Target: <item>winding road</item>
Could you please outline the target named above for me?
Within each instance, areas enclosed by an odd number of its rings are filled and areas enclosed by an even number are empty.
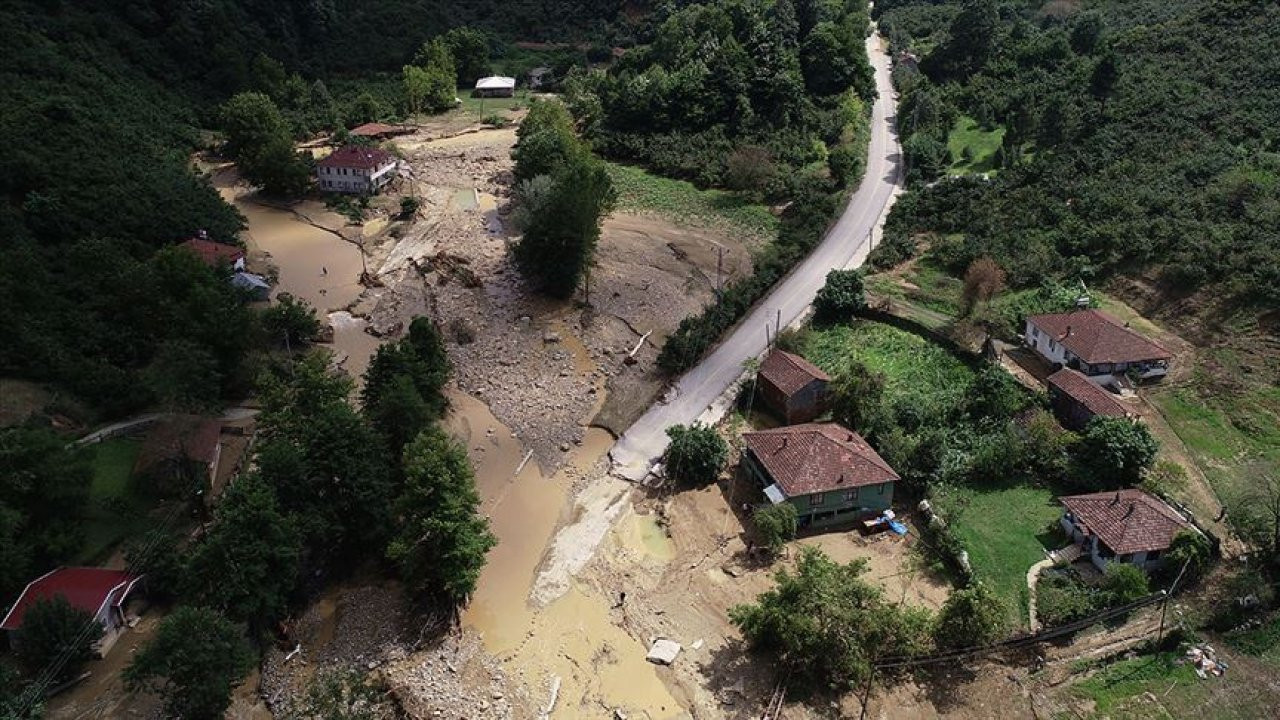
[[[895,128],[895,95],[890,78],[890,59],[881,47],[880,36],[876,33],[867,38],[867,51],[875,70],[878,98],[872,107],[867,167],[858,189],[850,198],[839,220],[831,227],[818,247],[762,300],[746,318],[711,353],[679,379],[674,388],[674,398],[665,404],[655,404],[620,437],[611,452],[618,473],[632,480],[642,480],[654,460],[664,452],[667,444],[666,429],[672,425],[692,423],[743,374],[743,362],[760,356],[766,351],[766,326],[773,332],[780,313],[782,327],[787,327],[804,314],[831,269],[859,267],[865,261],[872,244],[872,234],[893,201],[900,177],[901,152]]]
[[[535,606],[544,606],[568,591],[573,577],[585,566],[625,506],[632,485],[623,479],[640,482],[667,447],[666,428],[676,424],[688,424],[699,418],[742,376],[746,360],[761,356],[766,350],[766,325],[772,329],[779,320],[784,328],[803,316],[831,269],[860,267],[871,248],[873,234],[895,198],[901,173],[901,153],[895,129],[895,96],[890,79],[890,60],[882,49],[878,33],[867,39],[867,51],[874,68],[879,97],[872,107],[868,159],[865,175],[840,217],[813,252],[771,291],[725,340],[675,384],[672,400],[651,406],[617,441],[610,452],[613,472],[596,477],[575,498],[574,521],[560,528],[551,540],[529,598]]]

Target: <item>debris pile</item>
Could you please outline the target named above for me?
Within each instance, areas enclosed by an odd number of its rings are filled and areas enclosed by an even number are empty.
[[[1229,667],[1227,663],[1217,659],[1215,649],[1211,646],[1206,644],[1199,646],[1190,646],[1184,655],[1192,665],[1198,677],[1205,680],[1211,675],[1215,677],[1221,677]]]

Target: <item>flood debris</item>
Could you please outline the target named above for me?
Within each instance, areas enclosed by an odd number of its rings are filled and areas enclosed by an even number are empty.
[[[679,643],[665,638],[660,638],[655,640],[650,649],[646,658],[651,663],[663,665],[671,665],[681,651],[682,647]]]

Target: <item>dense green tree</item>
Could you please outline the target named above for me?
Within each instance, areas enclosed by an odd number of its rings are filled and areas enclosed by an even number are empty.
[[[782,569],[775,574],[775,588],[760,595],[754,604],[731,607],[729,617],[753,646],[776,654],[783,667],[815,685],[845,689],[865,678],[875,657],[921,654],[928,649],[931,618],[927,611],[886,601],[881,590],[863,578],[868,568],[864,559],[843,565],[835,562],[815,547],[803,547],[793,571]]]
[[[1166,566],[1181,571],[1185,565],[1188,579],[1193,579],[1203,576],[1211,566],[1213,561],[1213,551],[1211,543],[1205,535],[1195,530],[1182,530],[1174,537],[1165,556]]]
[[[25,576],[32,570],[49,567],[78,555],[84,538],[82,521],[89,496],[92,472],[87,451],[77,447],[68,447],[66,440],[50,430],[17,427],[0,429],[0,540],[10,538],[13,544],[5,543],[4,552],[16,564],[0,573],[4,581],[0,591],[6,597],[12,597],[30,578]]]
[[[929,75],[942,79],[965,79],[982,69],[995,52],[1000,36],[1000,21],[997,3],[993,0],[965,0],[961,10],[949,27],[947,41],[927,57],[924,68]]]
[[[281,369],[265,374],[258,385],[263,408],[259,416],[260,442],[257,461],[262,478],[275,492],[281,511],[296,518],[308,548],[318,560],[337,560],[385,542],[393,490],[386,444],[373,427],[347,403],[352,381],[328,372],[326,354],[312,353]]]
[[[261,312],[262,327],[269,341],[290,348],[303,348],[308,344],[315,342],[320,336],[321,326],[314,309],[305,300],[299,299],[288,293],[279,293],[272,304]]]
[[[978,420],[986,418],[997,419],[1009,419],[1030,405],[1031,396],[1010,374],[1002,368],[993,364],[984,364],[974,377],[973,383],[965,397],[966,410],[973,419]]]
[[[160,621],[153,636],[134,657],[124,672],[125,685],[134,690],[146,689],[158,694],[164,699],[166,712],[171,716],[191,720],[215,720],[222,717],[231,700],[232,691],[253,665],[253,655],[241,632],[229,621],[212,609],[184,606],[177,609]]]
[[[934,631],[934,639],[939,649],[950,649],[986,645],[1001,639],[1005,630],[1007,611],[1002,600],[983,583],[977,581],[968,587],[954,591],[948,597],[939,612]]]
[[[394,456],[398,457],[403,447],[432,421],[442,416],[447,403],[442,391],[452,369],[439,331],[429,318],[418,316],[411,322],[407,336],[399,341],[382,345],[375,354],[366,372],[361,398],[365,414],[387,439]]]
[[[515,257],[522,270],[531,278],[540,290],[554,297],[565,298],[572,296],[584,280],[589,284],[589,275],[600,233],[600,221],[613,208],[617,195],[607,171],[601,162],[583,152],[555,171],[551,193],[531,219],[515,249]]]
[[[825,323],[839,323],[851,321],[856,313],[866,308],[866,301],[862,270],[842,270],[836,269],[828,272],[824,285],[818,292],[813,303],[815,320]]]
[[[472,27],[457,27],[444,34],[442,41],[449,51],[456,69],[456,81],[459,87],[472,87],[477,80],[490,74],[490,41],[484,32]]]
[[[670,441],[664,457],[666,472],[675,482],[693,486],[707,485],[716,481],[728,458],[728,445],[714,428],[696,422],[688,426],[678,425],[667,428],[666,433]]]
[[[885,427],[887,420],[887,409],[885,403],[885,377],[857,361],[852,361],[838,372],[830,385],[832,416],[839,423],[868,437],[874,436]]]
[[[194,341],[182,339],[172,339],[161,343],[150,363],[142,372],[142,378],[148,388],[164,407],[174,411],[197,412],[220,407],[222,380],[218,359],[207,349]]]
[[[464,448],[450,438],[438,427],[432,426],[419,435],[404,451],[404,487],[394,507],[398,531],[386,551],[414,593],[426,597],[441,597],[455,604],[465,603],[473,591],[489,549],[497,542],[489,529],[487,519],[479,514],[480,499],[476,491],[472,471]]]
[[[1147,575],[1143,570],[1132,564],[1123,562],[1110,562],[1104,571],[1101,587],[1109,596],[1111,605],[1123,605],[1147,596],[1150,592]]]
[[[1142,476],[1154,463],[1159,445],[1145,424],[1128,418],[1097,416],[1090,420],[1074,450],[1073,481],[1083,487],[1101,490],[1136,486],[1140,483]]]
[[[758,535],[766,548],[775,553],[780,552],[789,540],[794,539],[797,529],[797,512],[795,506],[788,502],[761,506],[752,513],[752,520]]]
[[[554,100],[535,100],[517,130],[517,142],[511,154],[515,163],[515,176],[518,181],[529,180],[538,176],[551,175],[558,169],[569,163],[571,157],[581,152],[581,146],[574,133],[573,121],[564,105]]]
[[[260,92],[243,92],[232,97],[221,108],[221,126],[226,139],[224,150],[231,157],[241,158],[248,154],[254,154],[281,137],[288,137],[287,125],[276,104],[268,95]]]
[[[92,647],[102,638],[103,629],[91,614],[75,607],[63,596],[57,595],[51,599],[39,598],[28,608],[23,616],[21,638],[17,648],[21,660],[33,672],[53,671],[55,663],[61,664],[54,677],[59,680],[74,676],[94,655]]]
[[[273,491],[256,474],[241,476],[227,491],[218,507],[216,519],[207,535],[191,549],[185,575],[188,588],[184,595],[194,602],[220,610],[230,619],[245,623],[260,632],[285,615],[287,598],[297,580],[300,549],[300,539],[293,519],[280,514]]]

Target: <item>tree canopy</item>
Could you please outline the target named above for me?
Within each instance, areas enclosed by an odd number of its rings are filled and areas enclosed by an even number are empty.
[[[164,698],[167,714],[187,720],[214,720],[221,717],[230,703],[233,688],[252,667],[252,655],[249,645],[235,626],[216,612],[207,608],[182,606],[161,620],[153,636],[134,657],[124,672],[125,683],[132,689],[151,689]]]

